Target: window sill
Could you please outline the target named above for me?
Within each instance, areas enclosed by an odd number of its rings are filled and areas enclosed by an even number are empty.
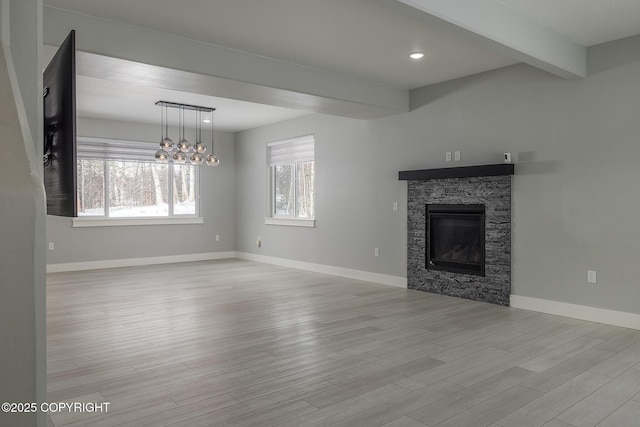
[[[72,228],[87,227],[97,227],[120,226],[134,226],[157,225],[176,225],[199,224],[203,224],[204,218],[200,217],[172,218],[111,218],[107,219],[103,218],[80,217],[82,218],[72,218]]]
[[[316,223],[315,219],[286,218],[281,218],[265,217],[265,224],[268,225],[291,226],[300,227],[307,227],[314,228],[316,227]]]

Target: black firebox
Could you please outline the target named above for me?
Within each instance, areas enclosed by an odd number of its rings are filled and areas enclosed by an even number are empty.
[[[441,270],[458,273],[485,276],[485,205],[451,205],[447,204],[439,205],[433,205],[427,204],[426,209],[427,214],[426,223],[427,238],[426,257],[426,269]]]

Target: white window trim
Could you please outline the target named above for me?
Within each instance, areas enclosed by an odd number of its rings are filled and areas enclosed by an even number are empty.
[[[122,218],[81,217],[73,218],[72,221],[72,228],[97,227],[120,226],[134,226],[157,225],[183,225],[204,224],[204,218],[190,216],[192,217],[185,217],[159,218],[155,217],[151,218],[136,218],[132,217]]]
[[[274,210],[275,206],[273,182],[274,176],[273,166],[269,163],[270,147],[283,144],[287,144],[298,141],[304,141],[309,139],[313,139],[315,145],[315,135],[311,134],[267,143],[267,177],[266,181],[267,187],[267,215],[265,218],[265,225],[286,226],[316,228],[316,218],[303,218],[275,215]]]
[[[265,224],[268,225],[286,226],[305,227],[316,228],[316,220],[314,219],[295,218],[283,217],[265,217]]]
[[[72,228],[91,227],[118,226],[159,225],[175,225],[202,224],[204,221],[203,217],[199,216],[201,206],[200,187],[200,172],[197,168],[197,178],[195,184],[196,199],[195,204],[196,214],[174,214],[174,207],[172,203],[168,203],[169,216],[165,217],[108,217],[109,211],[109,205],[105,199],[105,203],[104,215],[98,216],[79,216],[72,219]],[[109,142],[138,144],[138,143],[147,141],[124,140],[112,138],[105,138],[82,136],[77,136],[78,141],[84,141],[92,143],[101,143],[108,144]],[[174,172],[171,162],[168,165],[169,183],[174,179]],[[168,185],[168,198],[173,201],[173,185]],[[109,170],[105,165],[105,180],[109,181]],[[105,188],[105,197],[107,197],[108,190]],[[111,159],[101,159],[106,162]]]

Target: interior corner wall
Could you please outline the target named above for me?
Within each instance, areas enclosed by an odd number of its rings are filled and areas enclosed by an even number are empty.
[[[37,402],[37,348],[41,325],[36,322],[36,310],[41,307],[39,298],[44,299],[44,275],[39,275],[38,257],[44,255],[35,252],[38,235],[38,212],[37,205],[38,187],[37,176],[32,176],[27,152],[33,141],[24,138],[19,122],[16,102],[12,92],[12,84],[8,77],[7,67],[10,60],[5,55],[9,50],[2,49],[0,53],[0,140],[4,155],[0,157],[0,219],[0,302],[0,402]],[[35,414],[12,414],[0,413],[0,425],[30,426],[35,424]]]
[[[234,169],[234,135],[227,132],[216,132],[216,154],[222,159],[218,167],[200,167],[200,214],[204,219],[204,224],[123,226],[72,228],[70,218],[47,216],[47,241],[54,243],[55,250],[47,252],[47,264],[60,264],[184,255],[207,254],[217,252],[233,251],[235,222],[234,209],[235,178]],[[77,126],[79,136],[158,142],[159,125],[109,121],[95,119],[79,118]],[[215,241],[215,235],[220,235],[220,241]]]
[[[640,199],[637,195],[640,123],[640,60],[635,53],[640,50],[640,38],[589,49],[599,57],[587,78],[567,81],[525,65],[517,65],[412,91],[412,112],[366,122],[323,115],[312,115],[236,134],[236,251],[398,276],[406,276],[406,183],[398,181],[397,171],[405,170],[501,163],[505,152],[511,152],[517,167],[513,179],[512,294],[632,313],[640,313],[640,271],[636,268],[640,242]],[[314,133],[316,148],[316,229],[265,225],[264,218],[267,213],[267,183],[266,142]],[[461,162],[445,163],[445,151],[461,151]],[[586,270],[597,270],[598,284],[586,284]],[[394,200],[401,204],[398,212],[391,210]],[[610,54],[615,54],[617,61],[606,61]],[[374,248],[379,248],[379,257],[374,257]],[[258,235],[263,246],[255,245]]]
[[[46,402],[46,300],[44,240],[45,236],[45,203],[42,176],[41,151],[37,150],[42,125],[41,68],[40,64],[42,0],[3,0],[1,4],[2,38],[0,69],[0,145],[4,153],[0,160],[0,272],[0,402]],[[0,425],[23,426],[46,426],[46,413],[0,413]]]

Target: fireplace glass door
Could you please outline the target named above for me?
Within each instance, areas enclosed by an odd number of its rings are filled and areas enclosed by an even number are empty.
[[[428,238],[427,253],[427,269],[432,269],[484,276],[485,256],[485,210],[483,205],[427,205],[427,234]]]

